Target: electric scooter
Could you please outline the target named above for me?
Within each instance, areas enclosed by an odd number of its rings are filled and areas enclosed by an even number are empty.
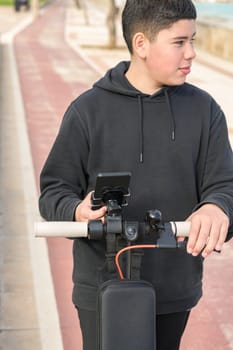
[[[97,176],[95,189],[92,195],[92,205],[93,211],[105,204],[107,208],[104,222],[100,220],[94,220],[87,222],[35,222],[35,237],[42,237],[86,238],[92,240],[106,240],[106,257],[108,272],[112,273],[117,272],[117,276],[103,283],[98,290],[97,300],[98,350],[156,350],[156,292],[151,284],[140,279],[140,271],[141,259],[144,249],[164,248],[171,249],[183,249],[190,229],[190,222],[172,222],[164,223],[160,210],[150,210],[146,213],[144,222],[132,221],[125,220],[123,216],[123,208],[128,205],[128,199],[130,195],[129,186],[131,174],[127,172],[120,173],[102,173]],[[144,239],[148,236],[153,239],[153,244],[143,244]],[[184,237],[183,241],[178,241],[176,237]],[[122,257],[126,253],[126,264]],[[125,272],[122,271],[125,264]]]

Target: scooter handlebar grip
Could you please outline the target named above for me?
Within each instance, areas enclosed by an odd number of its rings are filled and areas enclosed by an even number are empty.
[[[191,224],[189,221],[185,221],[181,222],[177,221],[175,222],[170,222],[172,229],[173,233],[178,237],[188,237],[189,235]]]
[[[70,238],[87,237],[88,235],[88,226],[87,222],[46,222],[40,221],[42,222],[35,222],[34,227],[35,238],[36,237],[63,237]]]

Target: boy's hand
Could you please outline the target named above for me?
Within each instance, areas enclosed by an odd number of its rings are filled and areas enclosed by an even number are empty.
[[[76,208],[75,213],[75,221],[88,222],[86,221],[93,220],[97,220],[102,219],[102,221],[105,214],[107,209],[106,206],[104,206],[97,210],[92,210],[91,207],[91,196],[92,192],[90,192],[84,199]]]
[[[221,251],[223,245],[227,235],[229,224],[229,219],[227,215],[223,211],[223,210],[216,205],[212,204],[205,204],[190,216],[187,220],[191,222],[191,228],[189,233],[189,237],[187,245],[187,252],[191,255],[196,256],[202,252],[202,256],[205,258],[214,250]]]

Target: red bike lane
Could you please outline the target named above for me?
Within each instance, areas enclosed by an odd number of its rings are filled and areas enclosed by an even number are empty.
[[[63,115],[70,102],[81,93],[90,87],[92,82],[98,78],[97,74],[71,49],[67,45],[64,40],[65,2],[59,1],[51,4],[39,18],[15,37],[14,46],[24,104],[27,125],[37,187],[39,192],[39,174],[53,142]],[[81,349],[81,335],[76,311],[71,301],[72,285],[72,241],[65,239],[47,239],[50,262],[62,334],[64,349],[69,350]]]
[[[14,46],[25,109],[26,118],[38,192],[39,194],[39,174],[55,137],[63,115],[69,103],[81,93],[90,87],[99,77],[95,71],[75,52],[66,44],[64,37],[64,30],[66,2],[60,0],[50,4],[44,11],[42,15],[23,31],[15,37]],[[204,297],[198,306],[192,313],[191,319],[181,346],[182,350],[228,350],[233,349],[233,318],[232,314],[233,302],[232,292],[233,288],[232,274],[233,242],[225,246],[222,254],[215,254],[207,260],[205,268],[205,280]],[[47,239],[48,250],[63,340],[64,350],[76,350],[81,349],[81,336],[76,312],[71,300],[72,286],[72,241],[64,239]]]

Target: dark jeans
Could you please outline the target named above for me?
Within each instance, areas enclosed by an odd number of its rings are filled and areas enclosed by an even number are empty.
[[[161,315],[157,315],[156,322],[157,350],[179,350],[180,341],[188,320],[190,312],[187,311],[183,312]],[[80,323],[83,339],[83,350],[97,350],[96,341],[97,337],[96,318],[96,311],[90,311],[78,308],[78,312]]]

